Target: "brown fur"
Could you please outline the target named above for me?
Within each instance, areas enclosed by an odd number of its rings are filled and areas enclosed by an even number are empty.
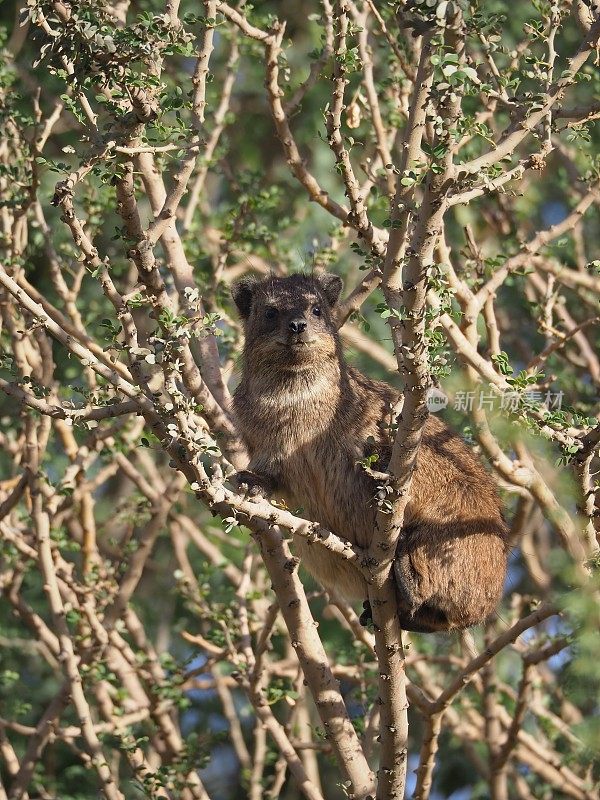
[[[385,471],[390,454],[389,411],[399,394],[387,384],[369,379],[346,364],[331,313],[342,287],[341,279],[328,275],[315,278],[296,275],[286,278],[272,278],[259,282],[245,278],[233,287],[233,295],[244,322],[246,338],[242,379],[235,393],[234,404],[240,430],[251,456],[250,469],[235,476],[236,485],[246,484],[250,492],[283,495],[291,507],[359,546],[367,546],[374,529],[376,482],[359,463],[369,454],[378,453],[377,471]],[[429,417],[426,423],[395,564],[399,616],[404,630],[430,631],[463,628],[481,622],[493,612],[501,595],[506,570],[507,534],[494,484],[484,468],[464,442],[437,417]],[[367,598],[366,582],[356,569],[325,549],[297,536],[295,544],[304,565],[327,588],[333,588],[350,599]]]

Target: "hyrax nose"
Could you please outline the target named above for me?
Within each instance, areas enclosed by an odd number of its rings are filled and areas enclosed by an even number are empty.
[[[307,327],[307,322],[300,318],[299,319],[291,320],[289,323],[289,330],[294,333],[301,333],[305,331]]]

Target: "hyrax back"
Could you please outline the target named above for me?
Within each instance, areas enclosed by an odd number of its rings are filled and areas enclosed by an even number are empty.
[[[242,379],[233,399],[240,430],[252,458],[248,470],[236,476],[237,485],[247,484],[251,490],[285,497],[290,505],[355,544],[367,547],[375,527],[377,485],[361,464],[367,455],[378,454],[377,470],[386,470],[391,448],[389,429],[390,412],[398,393],[385,383],[370,380],[346,364],[332,315],[342,287],[341,279],[331,275],[312,277],[297,275],[285,278],[243,279],[232,288],[245,330]],[[404,630],[432,631],[462,628],[481,622],[494,611],[502,592],[506,568],[507,533],[492,480],[465,443],[437,417],[427,419],[395,563],[399,617]],[[354,599],[366,599],[368,589],[358,570],[329,552],[298,537],[295,544],[306,568],[326,587]]]

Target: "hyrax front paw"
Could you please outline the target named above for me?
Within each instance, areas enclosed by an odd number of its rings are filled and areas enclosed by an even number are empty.
[[[230,481],[238,493],[251,497],[264,496],[268,495],[271,490],[271,481],[265,476],[261,476],[249,471],[240,471],[231,477]]]

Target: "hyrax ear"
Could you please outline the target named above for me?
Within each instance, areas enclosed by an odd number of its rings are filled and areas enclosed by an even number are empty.
[[[254,292],[258,283],[257,279],[250,276],[242,278],[233,284],[231,288],[231,294],[241,316],[244,319],[248,317],[250,313],[252,304],[252,300]]]
[[[330,307],[334,307],[338,300],[343,287],[343,281],[339,276],[329,273],[325,273],[318,276],[318,281],[322,291],[327,300]]]

